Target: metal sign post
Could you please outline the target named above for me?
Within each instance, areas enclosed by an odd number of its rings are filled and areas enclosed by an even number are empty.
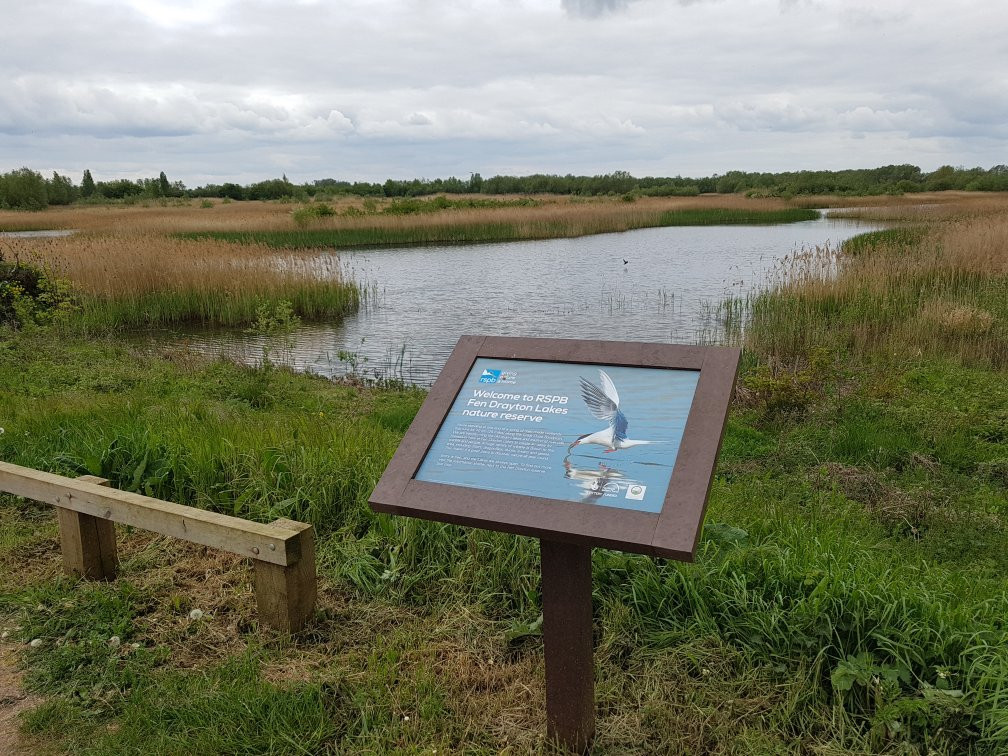
[[[695,553],[740,357],[739,349],[622,342],[462,336],[371,496],[373,510],[540,538],[547,698],[547,735],[565,748],[579,753],[588,747],[595,733],[591,552],[595,546],[688,561]]]

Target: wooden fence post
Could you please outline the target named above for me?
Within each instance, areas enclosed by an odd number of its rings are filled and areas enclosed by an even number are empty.
[[[114,580],[117,574],[118,562],[115,528],[113,521],[57,506],[61,549],[64,569],[68,574],[88,579],[101,580]],[[109,480],[96,476],[80,476],[78,480],[108,487]]]
[[[281,518],[270,524],[300,531],[297,538],[300,554],[298,560],[289,566],[280,565],[254,559],[254,588],[260,619],[263,623],[280,630],[294,632],[300,630],[313,613],[316,597],[316,575],[314,530],[311,525]]]

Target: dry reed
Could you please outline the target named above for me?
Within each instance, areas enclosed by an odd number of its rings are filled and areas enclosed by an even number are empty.
[[[746,318],[745,345],[753,352],[777,364],[796,364],[820,346],[834,351],[911,356],[941,356],[1002,369],[1008,367],[1008,201],[1003,197],[949,207],[944,222],[932,222],[916,246],[877,244],[865,253],[845,256],[841,250],[828,247],[806,250],[781,262],[767,292],[746,301],[726,301],[721,313],[739,333]],[[900,219],[920,217],[912,207]]]
[[[341,198],[328,202],[336,213],[312,224],[312,228],[333,229],[429,227],[433,226],[498,224],[539,226],[558,224],[574,229],[582,228],[581,234],[625,230],[651,224],[644,222],[666,212],[680,210],[733,209],[759,211],[786,209],[794,205],[780,199],[750,199],[737,195],[712,195],[686,198],[640,198],[633,202],[625,202],[617,198],[537,197],[537,206],[463,209],[448,209],[437,212],[406,215],[383,215],[380,211],[389,206],[393,200],[364,200],[357,198]],[[204,208],[195,201],[188,204],[115,205],[53,207],[43,213],[29,214],[0,210],[0,229],[31,229],[54,228],[118,234],[220,231],[284,231],[296,229],[292,213],[302,205],[297,203],[252,201],[224,203],[217,200],[212,208]],[[342,215],[349,207],[365,215]]]
[[[253,321],[259,307],[289,300],[297,315],[313,319],[338,317],[356,309],[360,294],[355,285],[342,281],[336,259],[314,259],[309,266],[301,255],[256,245],[240,245],[211,240],[187,240],[154,234],[135,233],[115,235],[82,234],[56,239],[0,239],[0,249],[5,257],[46,268],[59,277],[69,279],[80,296],[85,321],[93,326],[152,325],[191,321],[213,324],[235,324]]]

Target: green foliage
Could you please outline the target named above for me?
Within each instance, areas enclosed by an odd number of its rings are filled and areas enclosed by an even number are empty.
[[[803,411],[819,397],[832,377],[832,357],[825,349],[819,348],[800,361],[799,365],[786,367],[770,363],[761,364],[745,377],[745,387],[753,393],[754,400],[767,416],[772,416],[786,412]]]
[[[0,253],[0,327],[26,328],[36,325],[46,325],[73,312],[76,308],[70,283],[34,266],[6,262]]]
[[[271,355],[278,352],[282,355],[282,359],[288,355],[293,347],[293,334],[302,321],[295,313],[292,304],[288,301],[283,300],[273,303],[264,303],[257,308],[255,323],[248,329],[250,333],[261,337],[263,341],[262,362],[267,366],[271,364]]]
[[[335,215],[335,212],[331,206],[325,203],[319,202],[315,202],[301,207],[292,212],[292,217],[296,225],[303,227],[319,219]]]
[[[357,310],[362,296],[360,288],[355,283],[329,278],[312,282],[296,281],[277,287],[267,296],[254,291],[235,294],[228,291],[202,291],[194,289],[153,292],[141,295],[112,297],[83,297],[79,302],[80,314],[68,325],[88,333],[185,323],[199,323],[211,326],[248,326],[256,324],[264,307],[270,312],[287,302],[294,316],[305,320],[316,321],[326,319],[337,320]]]
[[[81,196],[86,199],[92,197],[96,190],[96,185],[89,169],[85,169],[82,178],[80,190]]]
[[[40,174],[26,167],[0,175],[0,209],[8,209],[30,211],[40,211],[46,209],[49,202],[46,181]]]
[[[528,197],[502,200],[475,198],[453,199],[443,196],[438,196],[428,200],[421,200],[411,199],[395,200],[382,208],[379,212],[386,215],[406,215],[430,213],[446,210],[457,209],[479,209],[492,208],[535,207],[539,206],[540,202]]]
[[[337,228],[303,228],[292,231],[205,231],[176,233],[176,237],[191,239],[210,238],[229,242],[262,244],[285,249],[351,248],[414,245],[438,243],[457,244],[536,238],[555,238],[577,233],[591,232],[591,228],[547,221],[539,222],[533,220],[523,224],[500,222],[455,223]],[[780,211],[703,209],[643,215],[630,221],[637,227],[677,225],[764,224],[805,221],[818,217],[817,211],[796,208]],[[342,213],[349,217],[362,217],[369,214],[407,215],[435,212],[457,208],[534,206],[536,200],[529,198],[510,200],[475,199],[455,200],[439,197],[432,200],[397,200],[381,209],[366,202],[363,209],[349,208]],[[295,211],[295,219],[317,217],[312,205]],[[298,225],[307,225],[307,219]]]
[[[601,713],[613,722],[641,716],[642,749],[665,748],[671,712],[705,699],[705,721],[746,722],[745,746],[731,740],[740,751],[814,736],[837,752],[1000,753],[1008,746],[1008,635],[1005,627],[1008,493],[997,477],[1008,452],[1002,373],[927,360],[899,364],[859,364],[840,374],[832,360],[812,353],[802,362],[769,376],[765,404],[774,407],[776,394],[799,395],[801,411],[763,412],[763,399],[733,410],[696,562],[690,565],[596,549],[593,558]],[[349,388],[308,376],[231,365],[175,363],[105,340],[69,342],[44,333],[16,335],[0,355],[0,410],[7,432],[0,437],[0,459],[72,474],[89,472],[111,478],[115,486],[266,521],[281,515],[311,521],[319,534],[319,570],[340,600],[339,627],[350,604],[382,601],[433,626],[440,616],[464,614],[466,626],[483,621],[491,647],[517,657],[538,652],[538,550],[533,539],[371,513],[366,499],[423,397],[418,391]],[[333,750],[389,752],[406,741],[396,701],[429,712],[420,734],[433,742],[447,729],[463,728],[462,744],[473,742],[464,713],[429,679],[446,677],[440,644],[417,648],[414,638],[393,642],[369,625],[350,677],[325,669],[335,683],[266,684],[257,659],[242,657],[200,676],[168,671],[104,678],[113,656],[80,656],[82,681],[123,682],[118,724],[88,744],[100,750],[132,749],[135,743],[177,743],[193,752],[267,747],[262,736],[300,730],[312,745],[321,720]],[[66,622],[81,627],[93,612],[103,633],[134,631],[114,618],[138,614],[151,599],[115,591],[69,610]],[[927,517],[913,529],[891,526],[905,514],[889,505],[919,491],[929,495]],[[46,606],[31,628],[55,623],[63,592],[24,594],[17,607]],[[764,698],[732,710],[744,680],[786,698],[772,711]],[[61,716],[72,724],[80,718],[55,704],[31,721],[51,737]],[[674,688],[650,695],[673,663],[686,668]],[[260,728],[234,733],[242,703]],[[69,684],[61,661],[39,678]],[[739,384],[751,391],[759,363],[749,362]],[[284,317],[264,311],[265,330]],[[308,653],[315,642],[309,634],[297,644]],[[416,654],[410,674],[404,648]],[[743,716],[751,704],[766,715]],[[485,733],[491,750],[502,742]],[[66,632],[56,623],[46,637]]]
[[[897,251],[909,251],[916,247],[925,237],[926,229],[922,227],[908,226],[902,226],[894,228],[862,233],[849,238],[843,244],[842,248],[845,253],[853,255],[863,254],[881,248],[885,248]]]
[[[47,197],[49,205],[69,205],[76,199],[77,191],[70,178],[62,176],[53,171],[52,179],[46,182]]]
[[[107,585],[98,583],[77,585],[72,580],[61,580],[52,584],[30,587],[17,593],[0,597],[0,606],[15,611],[20,623],[20,638],[24,642],[37,639],[42,645],[27,652],[29,664],[25,684],[33,692],[56,696],[86,716],[109,715],[119,710],[125,696],[162,657],[156,650],[145,648],[134,649],[131,644],[135,632],[134,619],[145,610],[146,599],[128,584]]]
[[[667,226],[737,225],[755,225],[789,223],[815,220],[820,216],[816,210],[797,208],[791,208],[780,210],[752,210],[721,208],[674,210],[662,214],[658,225]]]

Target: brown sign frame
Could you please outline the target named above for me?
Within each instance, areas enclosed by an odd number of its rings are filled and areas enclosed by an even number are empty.
[[[687,561],[694,558],[737,374],[740,352],[738,348],[645,343],[466,335],[461,337],[373,492],[369,502],[375,511],[507,532],[561,542],[622,550]],[[416,480],[416,475],[477,357],[594,365],[699,370],[699,377],[671,478],[660,512],[652,513]]]

